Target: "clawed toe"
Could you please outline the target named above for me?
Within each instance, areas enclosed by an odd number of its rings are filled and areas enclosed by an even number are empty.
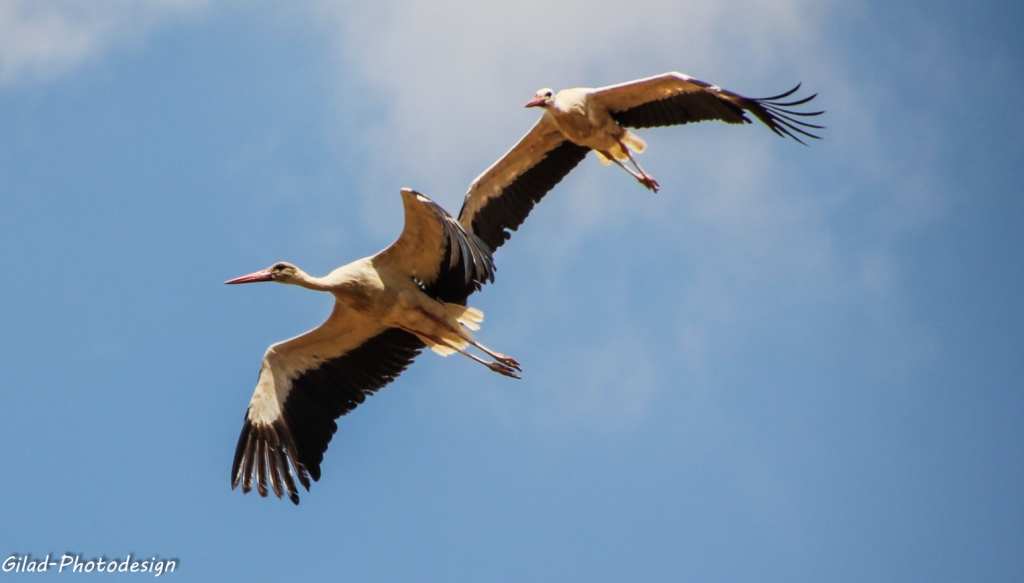
[[[521,372],[522,370],[521,366],[516,360],[511,357],[504,355],[499,355],[495,357],[500,363],[506,366],[514,369]]]
[[[639,182],[646,187],[656,193],[657,193],[660,187],[659,183],[652,177],[648,176],[639,179]]]
[[[497,362],[489,362],[462,350],[458,351],[485,365],[493,371],[514,378],[520,378],[516,373],[516,371],[522,372],[522,368],[516,360],[503,354],[491,350],[475,341],[470,340],[470,343],[478,348],[490,357],[494,358]]]
[[[498,362],[494,362],[487,365],[492,371],[497,372],[505,376],[517,379],[521,379],[521,377],[510,367]]]

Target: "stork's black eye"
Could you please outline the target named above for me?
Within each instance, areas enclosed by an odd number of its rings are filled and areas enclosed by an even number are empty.
[[[549,98],[552,97],[552,93],[553,92],[549,91],[545,93],[545,96]]]
[[[280,264],[276,264],[271,268],[273,271],[277,271],[279,272],[285,270],[287,266],[283,263],[278,263]]]

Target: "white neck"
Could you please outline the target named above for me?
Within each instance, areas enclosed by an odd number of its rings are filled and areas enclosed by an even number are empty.
[[[296,278],[289,281],[283,282],[294,285],[317,291],[331,291],[331,287],[325,280],[325,278],[311,276],[298,268]]]

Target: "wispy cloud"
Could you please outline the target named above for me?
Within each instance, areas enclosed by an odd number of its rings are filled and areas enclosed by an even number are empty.
[[[656,197],[589,160],[532,215],[534,237],[516,236],[517,253],[533,257],[544,301],[555,306],[536,326],[562,328],[556,308],[574,303],[571,265],[590,251],[583,242],[598,233],[618,238],[638,227],[658,236],[664,256],[687,257],[694,276],[665,310],[680,331],[677,350],[690,378],[701,379],[709,351],[758,326],[759,306],[861,306],[868,314],[892,314],[878,304],[899,305],[901,265],[890,247],[904,229],[932,220],[942,210],[942,194],[934,187],[935,151],[925,145],[908,151],[907,144],[936,134],[884,79],[860,75],[841,45],[824,36],[825,24],[837,18],[867,19],[859,3],[754,0],[620,3],[615,1],[487,3],[410,0],[365,4],[323,1],[313,3],[319,24],[333,23],[342,77],[362,98],[380,103],[383,114],[355,139],[367,159],[365,216],[373,231],[388,239],[400,223],[378,199],[403,184],[418,187],[455,211],[470,180],[514,143],[535,121],[536,113],[521,106],[538,87],[596,86],[676,69],[753,96],[777,93],[803,80],[807,91],[822,92],[817,104],[828,109],[826,141],[807,148],[773,137],[764,127],[657,130],[643,133],[651,146],[641,162],[667,187]],[[586,409],[597,419],[622,406],[608,397],[621,389],[619,361],[602,345],[580,352],[576,372],[587,378]],[[630,323],[627,308],[608,326],[629,338],[621,354],[642,355],[654,341]],[[863,228],[852,235],[835,231],[836,217],[857,212]],[[661,377],[659,366],[641,358],[646,380]],[[932,45],[891,48],[932,54]],[[894,135],[890,122],[900,118],[902,134]]]
[[[169,18],[194,13],[206,4],[208,0],[109,0],[101,2],[82,2],[71,0],[0,0],[0,84],[4,84],[51,79],[72,70],[79,65],[102,56],[112,46],[134,44],[140,42],[153,27]]]
[[[812,39],[813,3],[802,0],[783,2],[744,1],[679,3],[660,1],[631,3],[628,7],[610,0],[587,2],[549,2],[529,0],[512,4],[410,0],[378,3],[320,2],[317,7],[338,22],[338,45],[346,71],[356,71],[373,93],[367,97],[380,100],[387,106],[386,128],[375,127],[366,145],[377,153],[375,164],[393,166],[396,158],[413,174],[447,190],[456,185],[462,191],[470,178],[528,129],[536,113],[523,111],[521,106],[539,86],[600,85],[679,68],[727,86],[729,80],[749,79],[749,89],[765,85],[774,72],[800,69],[788,56],[804,53]]]
[[[673,303],[662,307],[677,327],[680,359],[691,378],[699,379],[708,354],[753,317],[764,302],[863,305],[868,313],[891,314],[877,305],[899,303],[901,265],[890,246],[899,233],[941,214],[943,199],[935,180],[936,148],[943,130],[925,122],[928,112],[915,111],[886,80],[862,75],[839,45],[822,36],[823,24],[838,18],[867,18],[857,3],[749,0],[674,2],[554,2],[527,0],[515,4],[397,0],[374,3],[314,0],[287,15],[292,28],[304,9],[317,33],[331,40],[337,55],[339,117],[372,114],[339,125],[351,130],[339,144],[348,155],[357,150],[366,167],[359,190],[368,231],[385,245],[401,225],[397,200],[380,201],[403,185],[419,188],[455,212],[470,180],[514,143],[534,123],[537,113],[521,107],[538,87],[596,86],[676,69],[746,94],[773,94],[803,80],[828,110],[826,140],[807,149],[772,136],[765,128],[696,127],[643,132],[651,147],[641,161],[667,187],[656,197],[590,159],[531,216],[532,236],[516,235],[517,254],[531,257],[549,317],[534,324],[555,329],[571,329],[558,307],[575,302],[572,281],[578,259],[592,252],[584,242],[597,235],[627,239],[636,227],[656,236],[666,257],[686,257],[692,276]],[[207,0],[115,1],[89,4],[66,1],[0,0],[0,83],[52,78],[106,53],[113,47],[137,45],[157,25],[205,10]],[[598,343],[580,353],[577,373],[588,377],[587,409],[597,418],[623,406],[612,397],[621,387],[613,347]],[[628,307],[609,323],[609,337],[626,337],[621,353],[641,357],[654,342],[631,321]],[[934,68],[946,61],[926,34],[920,43],[895,48]],[[853,212],[861,216],[863,234],[836,233],[835,216]],[[657,364],[641,358],[645,379],[661,378]]]

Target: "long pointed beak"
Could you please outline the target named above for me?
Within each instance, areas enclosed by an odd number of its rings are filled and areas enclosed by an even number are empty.
[[[262,270],[257,272],[256,272],[226,281],[225,284],[239,284],[257,282],[272,281],[272,274],[267,270]]]
[[[542,96],[538,96],[526,103],[524,107],[535,107],[543,105],[546,101],[546,98]]]

